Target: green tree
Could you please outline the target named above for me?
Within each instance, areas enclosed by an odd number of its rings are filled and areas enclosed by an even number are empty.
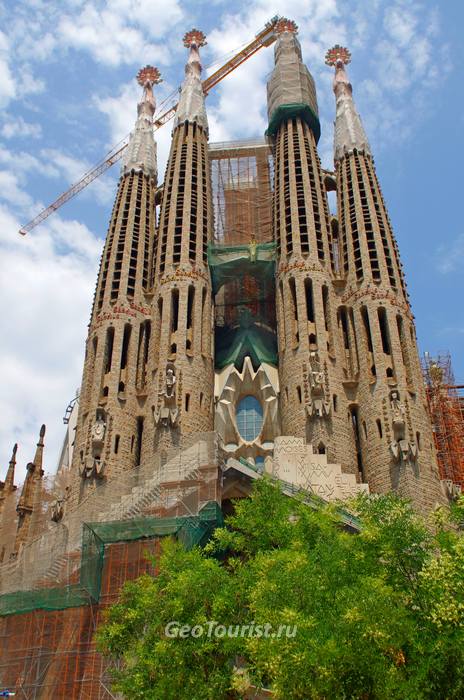
[[[111,608],[99,633],[99,648],[118,662],[119,670],[114,672],[114,688],[130,698],[199,700],[246,697],[246,687],[269,688],[277,699],[445,700],[464,699],[464,540],[444,510],[437,514],[433,523],[425,523],[406,502],[394,496],[362,497],[349,505],[361,518],[362,526],[358,535],[347,532],[334,505],[314,510],[306,504],[284,496],[276,485],[266,479],[257,482],[250,498],[237,502],[235,511],[204,550],[185,551],[177,541],[164,541],[156,577],[145,576],[125,586],[119,603]],[[254,624],[253,633],[245,628],[245,636],[216,636],[217,628],[207,625],[214,620],[235,634],[238,626]],[[170,638],[165,628],[172,620],[194,628],[192,634]],[[280,625],[288,625],[288,633],[276,634]],[[205,634],[194,637],[201,625]],[[462,520],[462,506],[455,513]]]

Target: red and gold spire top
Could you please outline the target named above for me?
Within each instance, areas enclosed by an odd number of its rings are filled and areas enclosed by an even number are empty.
[[[326,65],[335,66],[335,73],[333,87],[336,98],[336,113],[334,143],[334,157],[336,161],[354,150],[371,155],[370,147],[361,120],[354,103],[352,95],[352,86],[344,67],[351,62],[351,52],[345,47],[337,44],[327,51],[325,58]]]
[[[196,123],[207,133],[208,131],[208,125],[204,101],[204,96],[201,78],[201,74],[202,68],[200,60],[199,49],[207,44],[205,34],[199,30],[194,28],[184,35],[183,40],[184,46],[189,49],[189,55],[187,63],[185,67],[185,78],[182,86],[180,98],[176,113],[174,128],[185,122]]]
[[[298,26],[294,21],[287,18],[282,17],[277,21],[275,25],[274,30],[277,34],[281,34],[284,32],[288,32],[296,35],[298,32]]]
[[[155,112],[156,106],[153,90],[153,86],[162,82],[159,70],[151,65],[147,65],[139,70],[136,77],[137,81],[143,88],[143,94],[137,108],[138,116],[134,130],[131,134],[129,142],[124,158],[120,174],[125,175],[131,172],[142,172],[157,181],[157,162],[156,145],[153,135],[153,116]]]

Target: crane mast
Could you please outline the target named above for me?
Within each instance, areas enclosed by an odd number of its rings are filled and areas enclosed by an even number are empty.
[[[47,218],[64,204],[75,196],[123,157],[124,152],[128,144],[128,138],[111,150],[105,159],[88,171],[80,180],[59,196],[56,200],[43,210],[33,219],[22,227],[19,231],[20,235],[25,235]],[[254,39],[206,79],[202,82],[203,90],[205,95],[228,75],[249,58],[262,48],[270,46],[276,39],[275,26],[280,18],[276,14],[255,37]],[[177,109],[177,103],[154,119],[154,130],[157,130],[173,118]]]

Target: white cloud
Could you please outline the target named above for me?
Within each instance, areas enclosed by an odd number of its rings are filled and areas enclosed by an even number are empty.
[[[8,115],[7,120],[3,125],[0,132],[3,137],[8,139],[15,138],[39,138],[42,133],[42,128],[40,124],[25,121],[22,116],[14,116]]]
[[[25,192],[20,187],[17,175],[8,171],[0,171],[0,199],[20,208],[30,207],[33,202],[32,198]]]
[[[85,336],[99,255],[102,243],[87,227],[78,222],[64,220],[57,216],[31,234],[23,238],[16,234],[20,224],[7,208],[0,205],[0,239],[2,250],[0,261],[0,294],[2,298],[2,343],[0,349],[0,365],[8,370],[4,375],[0,397],[0,452],[4,461],[8,458],[13,441],[19,442],[19,477],[24,476],[24,465],[33,458],[39,427],[43,421],[47,424],[45,467],[53,472],[64,434],[61,419],[68,399],[72,398],[80,380]]]

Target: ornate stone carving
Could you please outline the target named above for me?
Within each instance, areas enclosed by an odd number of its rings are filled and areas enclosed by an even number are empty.
[[[50,506],[51,510],[51,520],[57,523],[61,521],[63,517],[65,504],[69,497],[70,493],[70,488],[71,487],[67,486],[64,493],[60,494],[56,500],[52,502]]]
[[[94,422],[91,427],[90,433],[91,443],[91,454],[85,457],[81,456],[80,470],[80,474],[84,479],[94,477],[102,478],[105,464],[102,459],[102,455],[107,429],[107,417],[104,409],[98,408],[96,411],[96,417]]]
[[[391,422],[393,433],[393,438],[390,442],[389,447],[394,460],[398,464],[402,464],[406,465],[417,460],[417,446],[413,441],[407,439],[406,421],[407,413],[405,406],[401,401],[399,391],[395,389],[390,392],[390,402]]]
[[[153,407],[153,418],[156,426],[160,424],[167,426],[177,426],[179,411],[176,400],[177,390],[177,384],[176,369],[174,363],[168,361],[166,368],[162,386],[159,395],[161,402],[157,407]]]
[[[310,365],[309,374],[309,382],[311,391],[311,395],[307,407],[308,416],[324,418],[330,414],[331,406],[326,396],[325,379],[325,374],[321,366],[319,356],[317,351],[311,351],[309,354],[309,361]]]

